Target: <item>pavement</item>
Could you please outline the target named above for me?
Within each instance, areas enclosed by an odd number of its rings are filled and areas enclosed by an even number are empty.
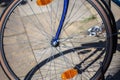
[[[120,76],[119,78],[120,72],[120,62],[119,64],[120,60],[120,39],[119,41],[120,37],[120,34],[119,36],[120,32],[120,13],[119,15],[120,11],[120,6],[119,8],[116,4],[112,3],[112,10],[115,17],[118,30],[118,37],[119,35],[118,40],[117,50],[113,57],[113,59],[109,68],[105,76],[106,76],[107,79],[105,80],[120,80]],[[0,80],[3,79],[7,80],[7,78],[5,74],[4,75],[4,70],[3,72],[1,65],[0,67]],[[3,9],[3,8],[0,7],[0,13],[2,13]],[[21,15],[25,16],[26,15],[21,13]],[[29,14],[30,15],[31,15],[30,11]],[[34,4],[33,6],[35,7]],[[20,38],[22,38],[21,36]],[[26,56],[28,56],[27,54]],[[26,63],[28,63],[27,61]]]
[[[120,80],[120,13],[119,15],[120,11],[120,7],[119,7],[114,3],[112,1],[112,11],[114,15],[115,18],[118,31],[118,39],[117,50],[113,57],[113,59],[109,68],[106,74],[108,75],[106,76],[110,78],[107,80]]]

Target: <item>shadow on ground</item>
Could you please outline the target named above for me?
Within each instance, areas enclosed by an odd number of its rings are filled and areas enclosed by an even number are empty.
[[[120,69],[117,73],[112,76],[113,75],[108,75],[105,80],[120,80]]]
[[[117,72],[112,76],[113,75],[108,75],[105,80],[120,80],[120,68],[118,68]],[[120,19],[116,22],[118,32],[118,36],[119,34],[120,35]],[[120,52],[120,36],[119,36],[118,37],[118,42],[117,47],[117,51]],[[120,67],[119,65],[118,67]],[[119,54],[119,53],[118,52],[118,54]],[[118,64],[119,64],[119,63],[118,62]]]

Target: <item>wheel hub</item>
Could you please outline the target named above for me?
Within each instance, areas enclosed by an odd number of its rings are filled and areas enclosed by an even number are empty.
[[[57,39],[53,38],[51,42],[51,45],[54,47],[58,47],[59,45],[59,41]]]

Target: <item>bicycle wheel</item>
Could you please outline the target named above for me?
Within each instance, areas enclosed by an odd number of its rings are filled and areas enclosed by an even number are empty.
[[[29,1],[24,5],[20,5],[22,1],[23,0],[14,0],[12,4],[7,8],[1,19],[0,29],[1,35],[0,34],[1,56],[1,60],[2,66],[4,70],[10,79],[41,80],[92,80],[96,80],[100,79],[107,69],[111,61],[114,47],[113,44],[117,44],[114,41],[116,34],[114,30],[112,29],[112,25],[107,14],[104,10],[104,9],[100,3],[95,0],[47,0],[51,2],[48,3],[43,5],[39,4],[37,5],[35,1]],[[59,44],[55,45],[51,44],[52,40],[56,34],[58,27],[61,24],[62,24],[62,30],[60,34],[59,41],[58,39]],[[69,1],[68,9],[65,2]],[[68,12],[66,13],[68,14],[64,14],[64,10],[66,7],[65,13]],[[63,17],[63,23],[61,23],[60,23],[62,19]]]

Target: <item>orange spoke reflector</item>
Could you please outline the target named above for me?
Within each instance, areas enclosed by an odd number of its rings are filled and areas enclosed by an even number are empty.
[[[37,0],[36,2],[38,6],[43,6],[48,4],[52,2],[54,0]]]
[[[78,71],[75,69],[70,69],[66,71],[61,75],[62,80],[68,80],[76,76],[77,74],[78,76]]]

